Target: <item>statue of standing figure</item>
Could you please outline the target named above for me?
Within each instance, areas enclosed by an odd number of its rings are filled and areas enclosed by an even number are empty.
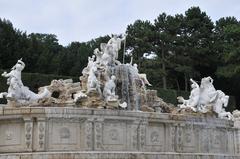
[[[113,56],[114,54],[114,60],[117,60],[118,58],[118,52],[121,48],[121,42],[125,40],[126,36],[127,35],[122,35],[122,38],[119,38],[115,33],[110,40],[109,40],[107,44],[108,46],[112,46]]]
[[[88,62],[87,67],[84,68],[82,72],[83,75],[88,75],[93,65],[94,65],[95,55],[92,55],[92,57],[88,57]]]
[[[94,50],[94,54],[96,57],[96,62],[97,64],[101,64],[103,52],[101,51],[97,48],[95,49]]]
[[[111,39],[106,43],[101,43],[100,46],[100,51],[97,47],[94,51],[94,55],[96,55],[97,59],[96,58],[96,63],[102,65],[107,66],[111,66],[115,64],[120,65],[118,64],[122,64],[117,60],[118,58],[118,52],[121,48],[121,42],[125,40],[126,39],[126,35],[122,35],[122,38],[119,38],[119,36],[115,34],[111,37]]]
[[[111,100],[117,100],[118,97],[116,96],[115,91],[116,86],[115,82],[116,78],[113,74],[111,77],[111,79],[110,79],[106,82],[104,87],[103,94],[104,97],[106,102],[110,101]]]
[[[34,92],[30,91],[28,87],[24,86],[22,81],[21,78],[21,73],[22,71],[25,67],[25,63],[24,63],[21,58],[20,61],[19,59],[15,65],[14,65],[9,73],[5,72],[1,75],[4,77],[8,78],[7,81],[8,86],[9,84],[8,92],[6,92],[0,93],[0,97],[2,98],[6,98],[9,101],[14,101],[19,104],[27,104],[35,102],[40,99],[48,96],[49,95],[49,91],[46,89],[40,94],[35,94]]]
[[[97,78],[96,74],[97,70],[96,64],[94,64],[91,66],[91,70],[90,68],[89,73],[87,81],[87,93],[89,93],[93,91],[97,91],[100,95],[102,95],[100,87],[100,83]]]

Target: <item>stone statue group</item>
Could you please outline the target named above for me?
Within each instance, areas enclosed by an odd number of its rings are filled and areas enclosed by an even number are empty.
[[[82,73],[83,75],[81,79],[82,81],[82,88],[75,87],[74,91],[70,91],[72,94],[74,96],[73,101],[77,102],[82,99],[87,97],[87,95],[91,96],[91,93],[96,93],[107,103],[111,101],[115,101],[116,103],[118,97],[115,93],[115,87],[116,89],[115,81],[116,77],[112,74],[111,66],[121,63],[117,60],[118,56],[118,52],[121,47],[121,42],[125,39],[125,35],[122,35],[122,38],[120,38],[116,35],[112,35],[114,36],[106,43],[102,43],[99,50],[98,48],[94,50],[94,55],[88,58],[88,63],[87,67],[83,69]],[[69,87],[69,80],[53,80],[50,86],[45,87],[37,94],[29,90],[29,88],[23,85],[21,78],[21,73],[25,67],[24,63],[21,58],[13,67],[9,73],[5,72],[1,75],[7,78],[7,84],[9,85],[8,92],[0,93],[0,98],[5,98],[9,101],[7,102],[16,104],[25,105],[33,103],[45,98],[51,98],[51,94],[55,91],[60,91],[61,97],[62,98],[68,101],[69,91],[66,91],[66,87]],[[73,84],[67,89],[73,89]],[[61,91],[62,91],[65,90],[63,94]],[[101,89],[103,86],[103,92]]]
[[[127,107],[126,102],[120,103],[116,91],[116,78],[115,74],[116,66],[122,65],[118,60],[118,53],[121,48],[121,42],[125,40],[126,35],[122,35],[121,37],[114,35],[107,43],[101,43],[100,48],[96,48],[93,53],[94,55],[88,58],[88,65],[83,70],[80,79],[81,83],[74,83],[70,80],[53,80],[50,86],[41,87],[39,94],[32,92],[28,87],[24,86],[21,77],[21,73],[25,67],[25,65],[22,59],[18,60],[9,73],[5,72],[1,75],[7,79],[7,83],[9,87],[7,92],[0,93],[0,98],[6,98],[10,104],[13,103],[17,105],[31,105],[32,103],[36,103],[40,101],[50,101],[53,103],[61,103],[65,101],[75,102],[75,103],[79,102],[83,105],[89,106],[90,105],[95,105],[99,106],[103,105],[112,106],[118,106]],[[194,112],[198,112],[205,113],[209,111],[215,112],[219,118],[226,118],[230,120],[233,119],[233,115],[225,110],[228,104],[229,96],[225,95],[221,90],[216,90],[213,85],[213,79],[209,77],[202,78],[200,87],[197,82],[190,78],[191,86],[191,92],[188,100],[181,97],[177,98],[180,104],[178,105],[180,109],[190,109]],[[137,79],[141,81],[140,83],[144,96],[143,100],[148,101],[146,98],[146,91],[145,84],[151,85],[147,79],[146,74],[139,74],[137,64],[132,65],[132,62],[125,64],[129,69],[132,76],[133,74],[133,79]],[[56,91],[60,92],[60,96],[61,100],[52,98],[52,94]]]
[[[210,77],[204,77],[206,78],[202,78],[200,86],[197,83],[197,82],[192,79],[190,79],[191,83],[191,89],[192,89],[190,94],[189,99],[186,100],[182,97],[181,96],[177,98],[180,104],[178,106],[181,108],[189,108],[193,110],[195,112],[199,111],[200,112],[205,113],[211,110],[216,113],[217,113],[219,118],[225,118],[232,119],[233,117],[231,113],[230,112],[226,112],[225,109],[226,108],[228,104],[229,96],[220,90],[216,90],[213,85],[213,79]]]

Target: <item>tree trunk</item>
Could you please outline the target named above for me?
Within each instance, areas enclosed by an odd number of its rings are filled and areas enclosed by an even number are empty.
[[[162,44],[162,49],[161,53],[162,59],[162,69],[165,75],[162,77],[163,85],[163,89],[167,89],[167,85],[166,74],[166,69],[165,62],[164,51],[163,46]]]
[[[177,90],[180,91],[180,87],[178,79],[176,77],[176,80]]]
[[[185,87],[185,91],[188,91],[188,79],[186,74],[184,74]]]

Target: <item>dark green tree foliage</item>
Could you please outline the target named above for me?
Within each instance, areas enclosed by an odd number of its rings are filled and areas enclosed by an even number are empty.
[[[26,38],[26,34],[21,32],[18,30],[14,29],[11,22],[7,20],[3,19],[2,21],[0,18],[0,59],[1,59],[0,63],[0,67],[3,68],[7,68],[11,67],[13,61],[18,58],[20,54],[22,54],[26,44],[24,38],[25,36]]]
[[[236,96],[238,104],[239,104],[240,98],[239,93],[240,95],[240,86],[239,82],[240,76],[240,29],[240,23],[236,18],[232,17],[227,17],[225,18],[220,18],[216,23],[214,34],[214,49],[216,53],[216,57],[218,61],[218,67],[216,72],[218,85],[224,89],[228,94],[232,94]]]
[[[199,70],[199,71],[201,75],[210,74],[214,72],[208,72],[205,70],[211,70],[212,66],[211,56],[215,56],[215,54],[212,49],[211,50],[213,40],[212,35],[214,26],[212,21],[211,20],[206,14],[205,12],[201,12],[200,8],[196,7],[192,7],[194,8],[190,8],[185,14],[186,14],[185,20],[186,18],[185,26],[186,24],[186,35],[188,40],[187,42],[188,50],[189,54],[194,61],[195,65],[194,64],[195,69]]]
[[[155,37],[153,43],[153,47],[155,51],[155,52],[158,56],[158,61],[159,61],[161,65],[160,70],[162,78],[163,88],[166,89],[167,89],[167,81],[168,71],[171,70],[172,65],[171,63],[171,59],[174,53],[174,46],[176,42],[177,29],[178,25],[175,20],[175,17],[162,13],[156,18],[154,23],[155,29]]]
[[[228,17],[226,18],[222,18],[217,21],[216,24],[215,38],[216,38],[215,44],[216,46],[215,47],[218,52],[219,61],[220,61],[222,65],[218,68],[217,73],[217,75],[230,78],[235,76],[239,76],[240,72],[240,23],[233,17]]]
[[[149,80],[156,86],[158,87],[162,87],[162,81],[158,81],[162,76],[163,72],[159,69],[155,69],[161,67],[161,63],[156,59],[151,59],[151,60],[143,58],[143,54],[148,54],[155,53],[155,48],[153,48],[155,35],[154,30],[154,25],[149,22],[151,21],[147,21],[137,20],[134,23],[129,25],[126,32],[127,33],[126,46],[127,44],[126,49],[129,50],[129,51],[133,58],[133,63],[137,63],[139,68],[140,72],[147,72]],[[126,56],[125,60],[127,63],[130,59],[129,56]]]
[[[184,16],[180,15],[176,15],[175,18],[178,23],[178,34],[176,38],[176,44],[175,48],[176,54],[174,64],[176,64],[175,71],[183,75],[185,89],[187,92],[188,88],[189,78],[200,78],[200,75],[204,76],[208,76],[209,74],[213,74],[216,68],[214,65],[215,63],[213,58],[215,55],[211,48],[212,46],[212,35],[214,26],[210,18],[206,14],[206,13],[201,11],[199,7],[194,7],[187,10]]]
[[[85,43],[73,42],[66,47],[59,44],[56,35],[50,34],[46,34],[32,33],[28,35],[27,34],[13,28],[13,26],[11,22],[7,20],[0,20],[0,69],[9,69],[15,64],[18,59],[23,57],[23,59],[27,66],[24,71],[27,72],[32,72],[49,74],[64,75],[79,76],[83,68],[87,63],[87,57],[92,54],[94,48],[102,40],[98,40],[96,43],[93,39],[91,42]]]
[[[144,59],[142,58],[144,53],[150,53],[153,51],[152,47],[153,29],[154,29],[152,24],[148,21],[135,20],[134,24],[130,24],[127,28],[127,32],[126,30],[127,36],[127,40],[126,38],[127,44],[127,49],[129,49],[130,50],[134,60],[134,63],[137,63],[140,68],[142,67],[142,62],[143,64]]]

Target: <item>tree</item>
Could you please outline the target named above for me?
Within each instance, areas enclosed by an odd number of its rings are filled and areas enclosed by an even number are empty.
[[[240,58],[239,54],[240,52],[240,24],[235,17],[227,17],[219,19],[216,23],[215,32],[215,48],[217,52],[218,57],[222,67],[218,67],[216,74],[219,76],[231,78],[238,75],[240,72],[240,64],[239,66]]]
[[[144,60],[143,57],[144,53],[150,54],[153,50],[152,43],[154,26],[149,22],[151,21],[145,21],[137,20],[132,24],[128,25],[127,27],[126,34],[127,32],[127,37],[126,41],[127,41],[126,45],[126,49],[131,51],[132,57],[133,55],[134,62],[138,64],[138,65],[140,69],[143,65],[142,64]]]
[[[176,21],[180,22],[179,28],[177,32],[178,34],[176,38],[176,49],[175,47],[176,54],[174,58],[176,60],[173,62],[175,65],[175,71],[184,76],[184,87],[187,92],[189,89],[188,87],[189,83],[189,78],[199,78],[201,74],[202,76],[209,75],[213,74],[216,68],[213,64],[215,64],[214,60],[215,54],[212,49],[212,42],[213,40],[212,35],[214,26],[210,18],[206,14],[206,13],[201,11],[199,7],[192,7],[185,12],[185,16],[180,15],[176,15]]]
[[[155,51],[158,56],[158,59],[161,65],[160,71],[158,72],[161,72],[163,87],[165,89],[167,89],[167,84],[168,68],[171,64],[169,59],[172,57],[173,49],[173,45],[175,42],[176,33],[176,29],[175,20],[173,16],[167,15],[165,13],[161,13],[155,20],[154,27],[155,35],[153,44],[154,48],[154,53]]]

